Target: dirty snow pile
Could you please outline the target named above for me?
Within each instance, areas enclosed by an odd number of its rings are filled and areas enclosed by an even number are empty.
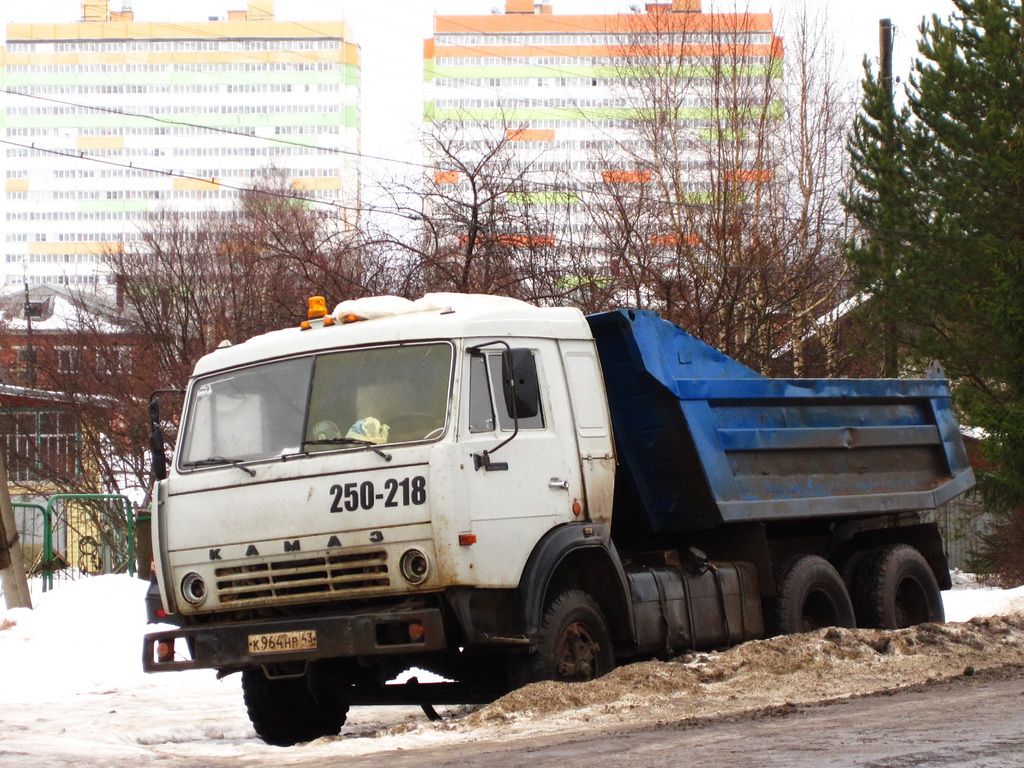
[[[289,749],[289,757],[335,758],[382,751],[586,728],[605,719],[616,727],[757,713],[791,705],[868,694],[971,673],[985,668],[1024,663],[1024,588],[1001,590],[980,588],[971,577],[957,574],[955,589],[943,594],[948,623],[893,631],[836,629],[750,642],[728,651],[691,654],[667,662],[649,661],[621,667],[602,679],[586,684],[539,683],[512,693],[485,707],[448,710],[453,719],[430,724],[416,707],[354,707],[341,736]],[[237,674],[220,681],[208,670],[147,675],[141,672],[141,636],[146,630],[143,598],[147,584],[126,576],[105,576],[74,582],[34,597],[36,609],[0,610],[0,764],[7,766],[134,766],[165,761],[176,766],[279,765],[284,752],[258,741],[246,717]]]
[[[805,634],[752,641],[726,651],[688,654],[668,662],[652,661],[622,666],[600,680],[581,684],[540,683],[513,692],[463,719],[468,724],[501,724],[514,730],[536,728],[539,720],[556,729],[608,717],[610,722],[696,719],[762,711],[777,707],[876,693],[1008,665],[1024,664],[1024,586],[1009,591],[981,588],[972,575],[954,573],[954,590],[943,593],[947,622],[894,631],[831,628]]]
[[[976,672],[985,668],[1024,663],[1024,615],[1002,617],[978,617],[964,623],[931,624],[898,631],[827,629],[801,635],[752,641],[724,652],[690,654],[668,662],[651,661],[620,667],[602,679],[584,684],[541,683],[513,692],[466,718],[466,723],[502,724],[516,731],[523,725],[535,731],[538,719],[555,728],[607,719],[611,723],[642,719],[647,722],[687,720],[763,712],[775,708],[874,693]]]

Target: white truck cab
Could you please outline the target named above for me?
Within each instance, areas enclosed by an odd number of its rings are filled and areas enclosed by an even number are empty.
[[[511,299],[435,294],[416,302],[389,297],[347,302],[306,328],[278,331],[214,351],[200,360],[188,388],[179,444],[168,478],[160,482],[154,519],[159,546],[154,549],[167,612],[185,616],[435,591],[453,586],[515,588],[533,547],[546,530],[565,522],[608,519],[613,478],[611,435],[595,350],[584,317],[575,309],[540,309]],[[509,413],[502,385],[502,352],[509,347],[527,351],[535,363],[539,391],[537,412],[516,419]],[[517,322],[508,323],[507,304],[516,304]]]

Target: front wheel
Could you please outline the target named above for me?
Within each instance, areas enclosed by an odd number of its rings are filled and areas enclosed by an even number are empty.
[[[249,668],[242,671],[242,685],[245,704],[251,722],[256,732],[266,743],[277,746],[288,746],[326,736],[338,735],[346,720],[349,707],[326,695],[316,697],[310,689],[308,676],[273,679],[267,678],[261,668]]]
[[[541,625],[536,652],[513,660],[512,679],[513,688],[543,680],[570,682],[582,682],[594,679],[610,672],[615,665],[611,638],[603,612],[590,595],[578,589],[569,589],[559,594],[548,603]]]

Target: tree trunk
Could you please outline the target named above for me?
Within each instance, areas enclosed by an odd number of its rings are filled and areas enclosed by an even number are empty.
[[[8,488],[8,476],[3,453],[0,450],[0,584],[2,584],[7,608],[32,608],[31,601],[24,564],[22,550]]]

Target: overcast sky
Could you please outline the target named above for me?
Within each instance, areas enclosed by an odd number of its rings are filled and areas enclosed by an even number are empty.
[[[347,19],[362,50],[362,102],[363,152],[368,155],[415,158],[412,148],[418,135],[423,102],[422,41],[431,35],[433,13],[490,13],[492,8],[504,8],[504,0],[313,0],[276,0],[275,12],[278,19],[301,20]],[[954,10],[950,0],[858,0],[808,0],[812,8],[825,11],[837,53],[851,83],[859,82],[863,55],[878,56],[878,21],[890,17],[896,27],[893,71],[904,78],[915,54],[921,17],[935,13],[944,18]],[[200,21],[246,7],[246,0],[130,0],[137,21]],[[81,16],[80,0],[34,0],[28,3],[1,0],[8,21],[77,21]],[[555,13],[592,13],[625,12],[639,0],[551,0]],[[785,20],[803,0],[749,0],[750,11],[776,13],[777,31],[785,35]],[[746,8],[746,0],[703,0],[704,11]],[[111,10],[121,10],[122,0],[111,0]]]

